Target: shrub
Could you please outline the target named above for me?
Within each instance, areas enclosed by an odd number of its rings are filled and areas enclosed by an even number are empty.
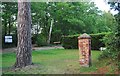
[[[78,36],[80,36],[80,34],[76,35],[74,35],[64,36],[62,38],[62,46],[66,49],[78,49]],[[96,34],[90,34],[91,38],[91,46],[92,48],[90,49],[95,50],[99,50],[100,47],[105,47],[105,42],[104,44],[103,38],[106,34],[110,34],[108,33],[100,33]]]
[[[70,36],[66,37],[62,37],[62,46],[66,49],[74,49],[78,48],[77,39],[78,41],[77,36],[69,37]]]
[[[51,42],[50,42],[53,46],[54,42],[56,42],[60,41],[61,43],[61,37],[62,35],[60,30],[56,30],[52,32],[51,38]]]
[[[39,35],[35,34],[32,34],[32,44],[36,44],[37,36]]]
[[[47,45],[47,42],[45,37],[41,34],[39,34],[36,39],[35,44],[36,42],[37,46],[43,46]]]
[[[115,26],[114,25],[113,32],[111,34],[107,35],[104,37],[104,41],[107,48],[107,50],[104,51],[102,55],[104,56],[104,55],[106,55],[106,52],[111,52],[107,54],[108,57],[111,58],[112,60],[117,60],[118,61],[118,68],[120,68],[120,23],[115,25]],[[119,69],[120,70],[120,69]]]
[[[99,33],[97,34],[90,34],[91,38],[91,49],[94,50],[99,50],[100,47],[105,47],[105,43],[103,41],[103,37],[107,34],[105,33]]]

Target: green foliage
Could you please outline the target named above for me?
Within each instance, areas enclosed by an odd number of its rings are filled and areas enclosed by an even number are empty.
[[[101,57],[104,56],[110,57],[113,61],[116,60],[118,61],[117,65],[118,63],[118,68],[120,68],[120,3],[118,2],[108,2],[109,5],[110,3],[111,8],[118,11],[118,14],[114,15],[116,20],[116,24],[114,24],[114,26],[112,30],[112,33],[104,38],[104,40],[106,44],[107,50],[106,50],[102,53]]]
[[[9,3],[11,2],[2,2],[2,7],[1,5],[2,11],[2,26],[3,30],[2,28],[2,33],[5,35],[13,33],[13,32],[16,32],[16,27],[15,29],[16,25],[15,27],[16,23],[15,23],[17,19],[17,3],[15,2]],[[13,29],[14,29],[14,30],[13,31]],[[14,34],[15,34],[16,33],[14,33]]]
[[[95,33],[106,32],[111,31],[111,30],[113,23],[113,19],[114,19],[113,15],[110,14],[110,12],[106,13],[106,12],[99,11],[97,7],[95,7],[95,4],[91,2],[92,3],[86,2],[87,3],[75,2],[56,2],[52,2],[44,3],[46,2],[41,3],[37,2],[39,3],[32,3],[32,13],[36,14],[34,15],[32,15],[33,20],[33,24],[36,24],[42,28],[44,29],[42,31],[46,38],[47,39],[48,37],[50,25],[51,18],[54,19],[53,30],[52,29],[51,43],[53,43],[55,41],[60,41],[62,35],[71,35],[76,34],[83,33],[85,32],[89,34],[91,33]]]
[[[97,33],[110,31],[110,27],[106,26],[108,25],[105,25],[111,22],[112,24],[112,21],[107,19],[109,21],[105,22],[106,21],[106,17],[101,13],[103,12],[97,9],[99,8],[95,7],[95,4],[91,2],[92,3],[86,2],[87,3],[75,2],[56,2],[58,3],[54,2],[47,2],[49,3],[42,2],[44,3],[39,2],[37,3],[32,3],[32,13],[36,14],[34,15],[32,15],[33,20],[33,24],[39,24],[37,25],[43,28],[43,32],[46,38],[47,38],[50,25],[50,22],[51,18],[54,19],[53,29],[52,33],[60,34],[55,32],[58,30],[60,31],[62,35],[70,35],[82,33],[86,32],[87,33]],[[110,16],[108,17],[112,19],[113,17],[112,15],[108,15]],[[106,14],[108,14],[107,12]]]
[[[61,43],[61,37],[62,35],[60,30],[56,30],[56,28],[54,32],[52,32],[51,43],[52,45],[55,41],[56,42],[60,41]]]
[[[38,46],[43,46],[47,45],[46,38],[41,34],[39,34],[39,36],[38,34],[35,42],[37,45]]]
[[[96,34],[90,34],[91,38],[92,38],[91,41],[91,49],[99,50],[101,46],[102,47],[105,47],[105,43],[102,41],[103,37],[108,33],[100,33]]]
[[[110,57],[112,54],[113,53],[109,50],[108,49],[108,47],[111,43],[113,35],[114,34],[110,33],[106,35],[105,35],[102,40],[104,40],[102,41],[106,44],[105,45],[107,48],[105,51],[103,51],[99,58],[99,59],[106,58]]]
[[[66,49],[73,49],[78,48],[78,36],[81,36],[79,35],[71,35],[67,36],[63,36],[62,39],[62,46]],[[100,33],[96,34],[90,34],[91,38],[92,38],[91,41],[91,46],[92,48],[90,49],[99,50],[100,47],[104,47],[105,45],[105,44],[102,39],[103,39],[104,36],[110,33]]]
[[[119,25],[116,25],[116,27],[114,28],[114,31],[113,31],[114,32],[108,35],[107,35],[104,37],[104,41],[107,48],[107,49],[104,51],[103,52],[100,57],[103,58],[103,57],[108,57],[111,58],[112,60],[116,60],[119,61],[119,57],[120,57],[120,31],[118,31],[118,27]],[[118,64],[119,66],[118,67],[120,67],[120,65]],[[120,28],[120,27],[119,28]],[[119,62],[118,62],[119,63]]]
[[[89,34],[93,33],[98,33],[111,31],[111,30],[113,27],[113,23],[114,23],[113,19],[114,19],[113,15],[110,14],[110,12],[106,13],[101,11],[97,8],[93,2],[57,2],[32,2],[31,5],[31,9],[32,23],[32,28],[34,28],[33,26],[40,26],[37,28],[35,28],[37,31],[37,35],[40,31],[42,27],[42,31],[41,31],[44,36],[47,42],[48,38],[49,32],[50,27],[51,19],[54,19],[52,33],[51,37],[51,41],[52,43],[56,41],[60,41],[62,35],[71,35],[75,34],[84,33],[85,32]],[[2,31],[4,35],[8,34],[9,32],[14,34],[17,33],[16,30],[17,11],[17,3],[15,3],[3,2],[2,5],[3,12],[2,13]]]
[[[69,37],[65,36],[66,37],[62,37],[62,46],[66,49],[74,49],[78,48],[78,39],[77,38],[78,36]]]

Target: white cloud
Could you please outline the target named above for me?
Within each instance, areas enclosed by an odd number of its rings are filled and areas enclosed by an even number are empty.
[[[100,10],[108,12],[110,10],[110,6],[105,2],[104,1],[106,0],[94,0],[94,1],[96,5]]]
[[[94,1],[96,5],[100,10],[108,12],[109,11],[114,15],[118,13],[118,11],[110,10],[110,4],[109,6],[106,0],[93,0],[93,3]]]

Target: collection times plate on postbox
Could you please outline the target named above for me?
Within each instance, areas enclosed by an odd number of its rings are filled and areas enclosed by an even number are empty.
[[[5,43],[12,43],[12,36],[5,36]]]

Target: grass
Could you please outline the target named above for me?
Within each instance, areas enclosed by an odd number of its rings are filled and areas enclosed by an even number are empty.
[[[89,67],[80,67],[80,65],[78,61],[79,60],[79,56],[78,56],[79,51],[75,49],[70,50],[60,49],[54,49],[50,50],[41,50],[43,51],[36,50],[32,52],[32,60],[34,64],[33,66],[26,67],[20,70],[15,71],[8,68],[13,66],[15,62],[15,53],[4,53],[2,56],[2,63],[3,73],[6,74],[72,74],[89,73],[97,73],[97,71],[98,71],[100,67],[102,67],[106,66],[107,60],[108,59],[104,59],[100,61],[99,62],[98,58],[101,52],[99,51],[92,51],[92,66],[88,68]]]

